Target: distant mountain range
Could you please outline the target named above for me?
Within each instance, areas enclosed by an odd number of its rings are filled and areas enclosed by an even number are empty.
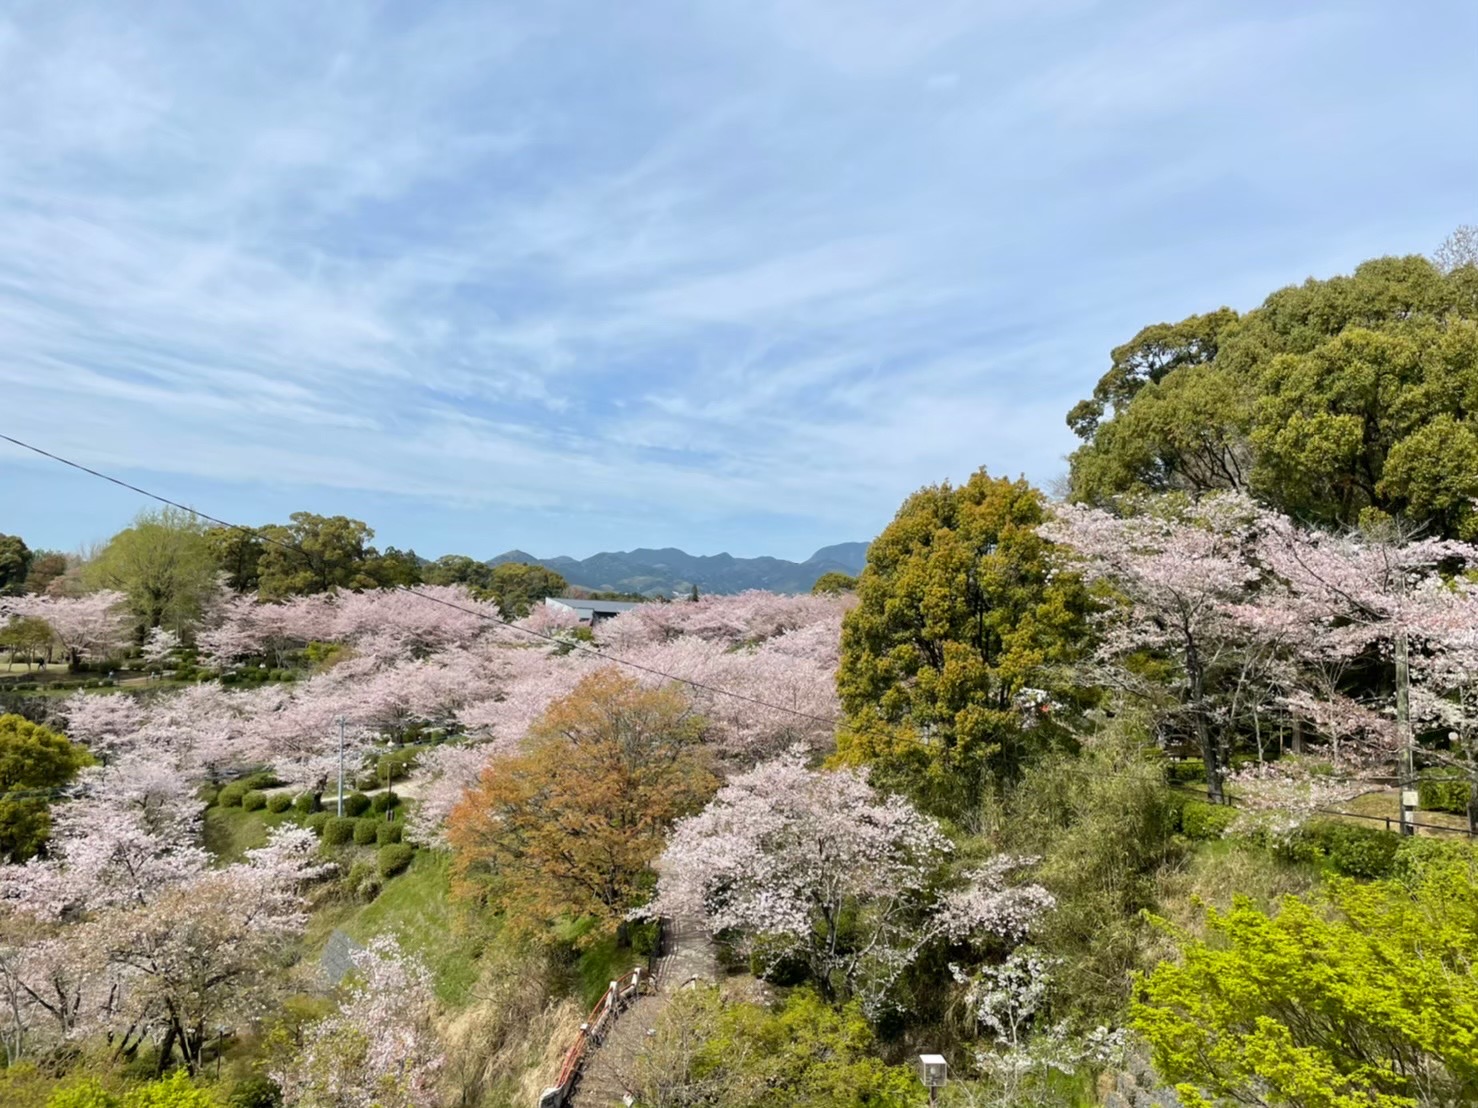
[[[868,543],[848,542],[822,548],[803,563],[770,557],[736,558],[726,553],[699,557],[674,548],[599,553],[583,560],[567,557],[539,558],[516,549],[487,560],[489,565],[517,562],[543,565],[559,573],[571,584],[592,590],[675,596],[689,592],[695,583],[702,594],[731,594],[753,589],[790,593],[808,592],[822,574],[834,571],[856,576],[863,569]]]

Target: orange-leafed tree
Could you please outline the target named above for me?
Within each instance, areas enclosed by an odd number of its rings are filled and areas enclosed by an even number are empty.
[[[678,687],[651,689],[609,668],[592,674],[551,707],[531,729],[521,751],[492,760],[449,817],[447,835],[453,850],[458,894],[503,911],[509,924],[525,931],[542,931],[561,921],[591,918],[597,924],[584,935],[590,941],[613,932],[629,909],[641,902],[649,886],[649,866],[661,851],[671,823],[700,809],[718,787],[702,743],[704,726]]]

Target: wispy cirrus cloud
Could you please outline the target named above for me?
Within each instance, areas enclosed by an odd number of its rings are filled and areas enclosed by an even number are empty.
[[[487,554],[509,546],[575,553],[641,543],[803,556],[820,543],[873,533],[912,488],[984,465],[1049,481],[1072,445],[1061,415],[1097,379],[1107,350],[1145,323],[1225,303],[1248,307],[1272,287],[1376,253],[1427,248],[1471,212],[1473,75],[1462,54],[1478,16],[1453,2],[1440,20],[1394,22],[1384,4],[1252,5],[1220,12],[1171,4],[774,1],[757,5],[257,4],[227,10],[175,5],[31,5],[0,19],[0,426],[91,462],[141,475],[221,513],[260,520],[302,507],[359,512],[397,544]],[[10,495],[0,528],[64,546],[109,532],[138,506],[0,453]]]

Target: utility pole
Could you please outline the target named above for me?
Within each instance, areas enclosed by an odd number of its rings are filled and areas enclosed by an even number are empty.
[[[337,719],[339,730],[338,763],[337,808],[337,815],[342,818],[344,809],[344,756],[345,734],[345,718],[341,714]]]
[[[1410,684],[1408,638],[1404,627],[1398,627],[1395,646],[1397,736],[1399,744],[1400,834],[1404,836],[1415,835],[1414,814],[1418,801],[1415,774],[1413,733],[1410,718],[1409,696]]]

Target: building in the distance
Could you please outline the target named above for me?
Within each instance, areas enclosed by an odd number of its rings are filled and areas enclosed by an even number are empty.
[[[551,608],[574,612],[580,624],[586,626],[592,626],[638,606],[637,602],[563,598],[546,598],[544,603]]]

